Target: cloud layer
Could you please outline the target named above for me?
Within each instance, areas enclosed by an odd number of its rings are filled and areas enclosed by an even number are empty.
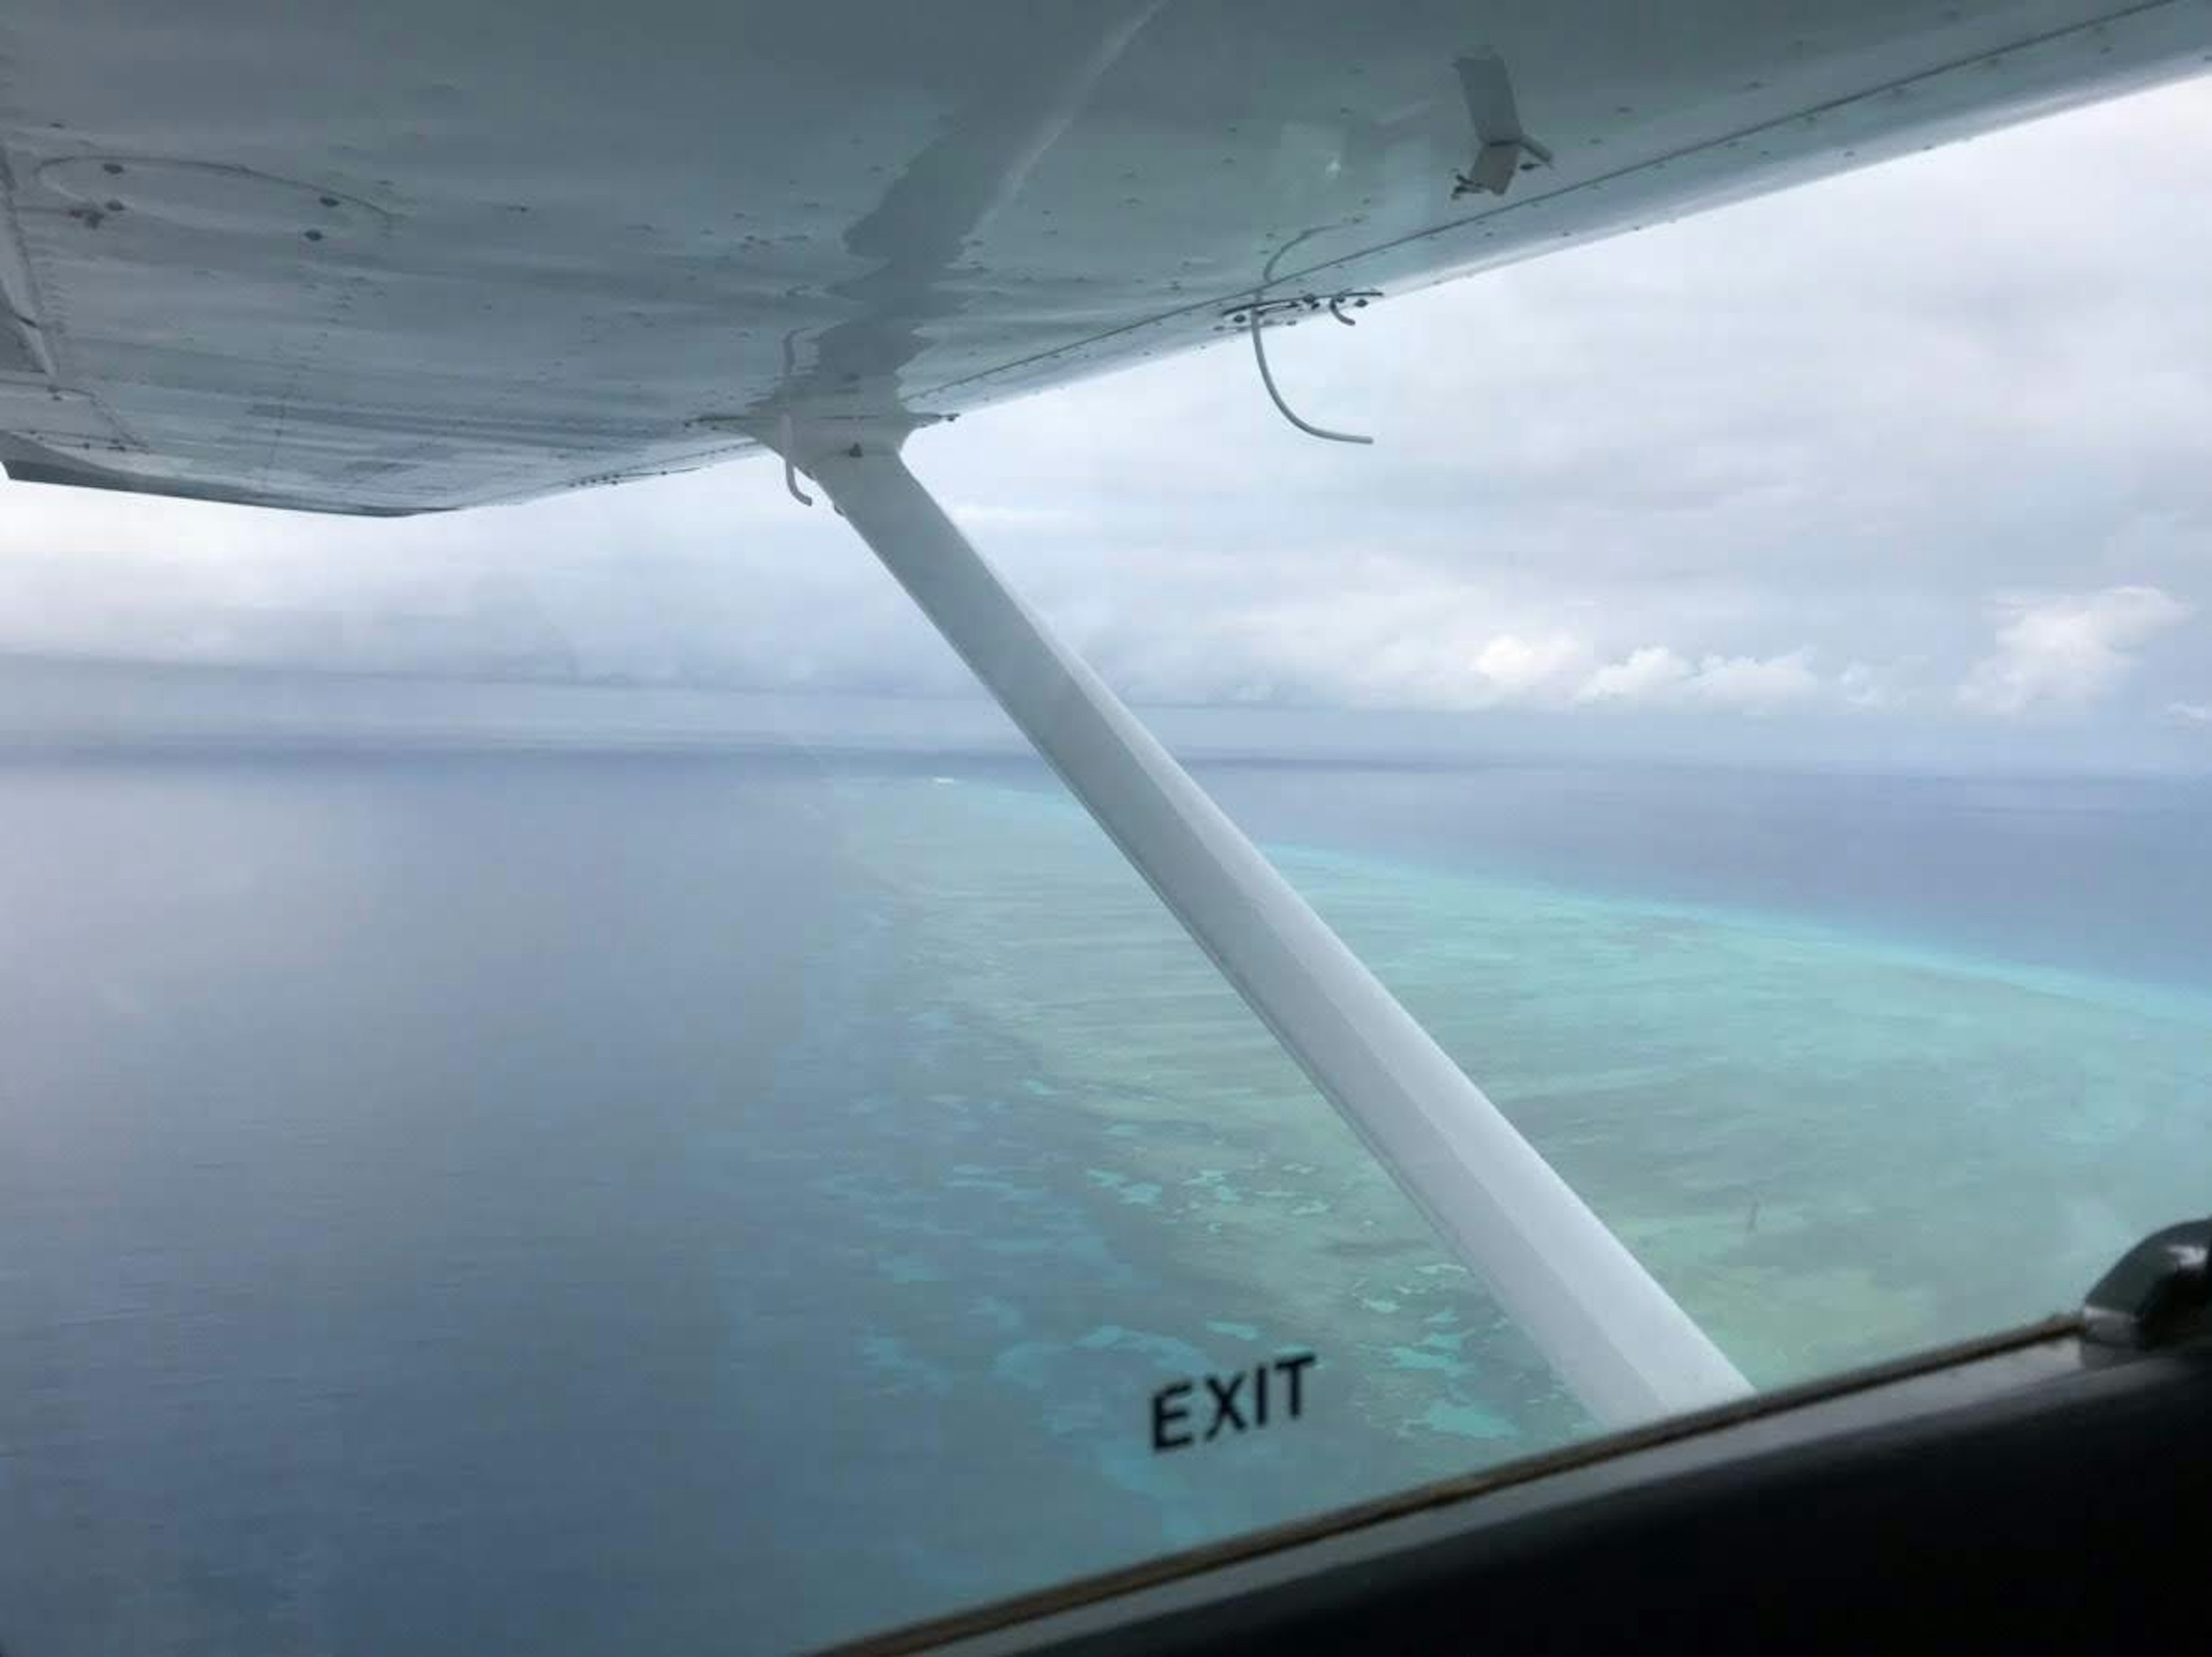
[[[2155,586],[2128,586],[2083,595],[2008,598],[1999,604],[1996,652],[1977,662],[1959,691],[1960,702],[1971,709],[2009,716],[2039,707],[2079,709],[2112,695],[2135,668],[2137,651],[2158,635],[2188,621],[2194,608]]]

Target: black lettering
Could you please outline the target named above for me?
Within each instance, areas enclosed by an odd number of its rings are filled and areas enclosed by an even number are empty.
[[[1187,1408],[1173,1405],[1172,1400],[1189,1394],[1194,1391],[1193,1382],[1180,1381],[1163,1387],[1154,1393],[1152,1399],[1152,1442],[1155,1453],[1190,1446],[1195,1441],[1188,1430],[1176,1435],[1169,1431],[1170,1425],[1189,1420],[1191,1412]]]
[[[1223,1375],[1205,1375],[1163,1385],[1152,1396],[1152,1447],[1157,1454],[1261,1429],[1285,1417],[1285,1396],[1287,1392],[1287,1419],[1298,1420],[1304,1414],[1305,1371],[1318,1363],[1315,1352],[1293,1352],[1243,1370]],[[1195,1402],[1201,1382],[1211,1414],[1203,1433],[1195,1429]],[[1285,1385],[1271,1385],[1272,1377],[1280,1377]]]
[[[1214,1417],[1204,1436],[1206,1442],[1212,1442],[1225,1423],[1240,1433],[1245,1429],[1246,1423],[1234,1404],[1245,1376],[1241,1371],[1231,1376],[1225,1387],[1219,1378],[1209,1375],[1204,1379],[1214,1406]]]

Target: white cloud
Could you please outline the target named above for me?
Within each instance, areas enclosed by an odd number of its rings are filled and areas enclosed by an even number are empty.
[[[2157,634],[2190,617],[2193,607],[2154,586],[2121,586],[2091,593],[2001,600],[1996,651],[1976,664],[1957,693],[1961,705],[1975,712],[2012,716],[2039,707],[2080,709],[2108,695],[2135,666],[2134,651]]]
[[[2182,701],[2169,703],[2166,710],[2168,717],[2182,724],[2212,726],[2212,703],[2202,703]]]
[[[1577,694],[1576,701],[1590,705],[1697,707],[1743,712],[1759,712],[1813,699],[1821,690],[1821,682],[1810,665],[1810,652],[1803,649],[1773,657],[1706,655],[1693,664],[1667,646],[1647,646],[1591,673]]]
[[[1901,682],[1900,670],[1880,668],[1862,661],[1851,661],[1837,677],[1834,689],[1845,707],[1869,712],[1893,710],[1906,705],[1911,700],[1911,692]]]
[[[1809,699],[1817,695],[1821,684],[1809,665],[1809,652],[1802,649],[1785,655],[1765,659],[1705,657],[1687,685],[1688,692],[1698,701],[1718,707],[1756,712]]]
[[[971,533],[1000,530],[1026,531],[1061,531],[1080,526],[1083,514],[1071,507],[1045,504],[971,500],[950,503],[945,510]]]
[[[1602,666],[1591,675],[1577,694],[1577,701],[1590,703],[1638,703],[1656,701],[1677,689],[1689,678],[1692,671],[1686,661],[1666,646],[1640,647],[1622,660]]]
[[[1558,689],[1585,671],[1591,654],[1589,646],[1571,634],[1559,633],[1531,640],[1512,634],[1500,634],[1490,640],[1475,655],[1470,665],[1477,677],[1498,701],[1534,698]]]

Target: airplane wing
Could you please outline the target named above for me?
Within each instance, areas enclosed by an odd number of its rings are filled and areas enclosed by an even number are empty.
[[[15,478],[333,512],[398,514],[541,494],[705,464],[752,446],[763,422],[794,413],[941,416],[1237,332],[1226,315],[1261,294],[1395,293],[2199,67],[2212,50],[2205,0],[1680,0],[1664,8],[1596,0],[1474,7],[1462,0],[937,0],[927,4],[465,0],[14,0],[0,34],[0,458]]]

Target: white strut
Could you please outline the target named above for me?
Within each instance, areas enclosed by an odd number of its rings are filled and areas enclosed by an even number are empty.
[[[1097,677],[1006,586],[899,458],[902,428],[855,426],[801,432],[793,461],[814,479],[1328,1099],[1601,1423],[1619,1427],[1735,1398],[1749,1389],[1728,1359]]]

